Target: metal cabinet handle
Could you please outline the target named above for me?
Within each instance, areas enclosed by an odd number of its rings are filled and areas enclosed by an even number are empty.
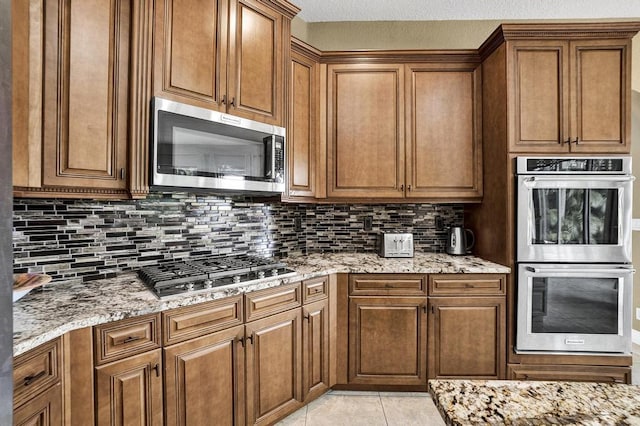
[[[142,339],[142,337],[136,336],[129,336],[123,340],[122,343],[123,344],[124,344],[136,341]]]
[[[37,380],[41,378],[47,374],[46,371],[42,371],[38,373],[37,374],[28,376],[24,378],[24,386],[28,386],[30,385]]]
[[[234,108],[236,108],[235,97],[232,97],[232,99],[230,103],[230,107],[231,106]]]
[[[410,185],[408,185],[407,188],[408,191],[412,191],[412,186]]]
[[[152,370],[155,370],[157,378],[158,377],[160,377],[160,367],[158,363],[156,363],[152,368]]]
[[[120,171],[120,178],[121,180],[125,180],[126,176],[126,170],[125,168],[121,168]]]
[[[404,184],[401,184],[400,187],[400,191],[404,191]]]
[[[578,145],[580,141],[579,137],[576,137],[574,142],[577,146]]]
[[[226,95],[223,95],[221,101],[220,100],[220,105],[226,105],[227,101],[227,99]]]

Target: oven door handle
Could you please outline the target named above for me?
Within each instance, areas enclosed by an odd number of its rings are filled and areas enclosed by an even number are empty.
[[[601,273],[624,272],[629,272],[634,273],[636,272],[635,268],[622,266],[607,268],[580,269],[560,268],[537,268],[528,266],[524,268],[529,272],[536,273],[542,273],[540,272],[549,273]]]
[[[524,178],[525,184],[529,183],[533,183],[537,181],[542,182],[557,182],[565,179],[570,181],[589,182],[597,181],[600,182],[632,182],[635,180],[635,176],[628,175],[628,176],[599,175],[584,176],[532,176]]]

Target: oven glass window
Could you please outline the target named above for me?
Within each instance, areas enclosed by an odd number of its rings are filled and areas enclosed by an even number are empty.
[[[570,189],[542,188],[532,190],[532,210],[533,217],[532,244],[593,245],[618,245],[619,216],[618,211],[618,189]]]
[[[256,138],[263,135],[217,123],[163,111],[159,111],[157,166],[159,173],[167,174],[212,177],[234,176],[252,180],[265,180],[265,141]]]
[[[587,278],[534,277],[532,285],[531,328],[532,333],[564,333],[587,334],[618,334],[618,321],[619,309],[618,305],[619,283],[618,278]]]

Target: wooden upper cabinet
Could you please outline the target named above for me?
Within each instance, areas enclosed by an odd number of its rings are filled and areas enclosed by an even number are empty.
[[[317,149],[319,114],[318,104],[319,74],[319,56],[309,57],[295,50],[302,42],[293,43],[293,49],[291,59],[291,70],[289,106],[288,116],[289,122],[287,129],[288,195],[296,197],[316,197],[316,161],[318,160]]]
[[[508,62],[511,95],[508,110],[510,121],[510,151],[515,152],[597,152],[608,153],[629,151],[630,123],[630,41],[626,39],[606,40],[517,40],[510,43]]]
[[[149,40],[152,26],[147,18],[151,16],[152,0],[115,0],[107,2],[96,0],[46,0],[41,3],[33,2],[26,8],[27,1],[15,9],[21,19],[16,22],[16,37],[12,54],[19,59],[14,66],[16,92],[13,107],[14,113],[22,119],[14,136],[14,188],[16,196],[123,198],[148,191],[139,175],[146,173],[148,129],[150,61]]]
[[[598,40],[596,41],[575,41],[570,43],[571,89],[571,135],[573,139],[571,146],[571,152],[630,152],[631,72],[631,40]]]
[[[404,67],[400,64],[332,64],[328,66],[328,90],[327,119],[328,124],[327,185],[327,196],[337,198],[394,198],[403,197],[404,185]]]
[[[569,64],[568,43],[560,41],[517,41],[512,43],[510,59],[513,72],[512,81],[513,94],[512,99],[512,128],[513,133],[511,151],[536,152],[541,151],[568,150],[569,128]]]
[[[155,21],[155,95],[178,101],[187,102],[201,107],[224,111],[226,107],[221,101],[226,93],[226,71],[228,11],[228,0],[161,0],[156,2]]]
[[[283,125],[283,104],[285,87],[283,76],[284,67],[283,58],[283,19],[281,14],[267,7],[255,0],[231,0],[230,13],[229,76],[227,96],[227,103],[230,113],[255,120],[277,125]],[[288,48],[289,34],[287,29],[286,39]]]
[[[132,9],[131,1],[118,1],[106,2],[97,0],[79,1],[50,0],[45,3],[44,123],[43,182],[44,186],[75,186],[117,189],[126,190],[126,181],[128,126],[130,24]]]
[[[289,20],[279,11],[255,0],[162,0],[156,4],[155,61],[154,94],[158,96],[271,124],[283,125],[284,79],[284,59],[283,40],[289,40]]]
[[[481,107],[481,71],[478,64],[407,64],[406,69],[406,197],[413,198],[480,198],[482,194]]]

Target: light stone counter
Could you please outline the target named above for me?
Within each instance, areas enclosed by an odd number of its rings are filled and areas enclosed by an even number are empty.
[[[447,425],[482,425],[486,424],[523,425],[547,425],[551,424],[590,425],[640,425],[640,387],[622,384],[565,382],[457,380],[429,380],[429,389],[438,409]]]
[[[13,352],[16,356],[69,331],[130,317],[159,312],[178,307],[196,304],[233,295],[286,284],[322,275],[336,273],[510,273],[509,268],[471,256],[456,257],[443,254],[417,254],[413,259],[383,259],[374,254],[319,254],[290,257],[283,259],[288,266],[298,272],[296,276],[279,279],[266,278],[250,285],[242,284],[190,294],[180,295],[161,300],[149,291],[134,272],[120,274],[116,278],[99,280],[82,284],[50,283],[40,292],[33,292],[13,305],[14,332],[13,337]]]

